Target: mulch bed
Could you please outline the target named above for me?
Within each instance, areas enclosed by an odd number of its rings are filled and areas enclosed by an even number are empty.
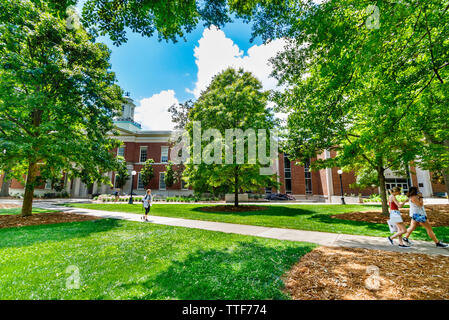
[[[215,206],[201,207],[200,210],[206,212],[240,212],[257,211],[266,210],[269,208],[265,206],[241,205],[237,207],[236,207],[232,205],[218,205],[220,206]]]
[[[366,211],[362,212],[352,212],[334,215],[331,216],[332,218],[348,220],[375,223],[386,223],[389,218],[390,217],[382,215],[381,211]],[[449,205],[425,205],[426,211],[428,216],[429,222],[433,227],[445,226],[449,226]],[[409,209],[401,209],[402,216],[405,223],[410,224]]]
[[[320,247],[308,253],[289,271],[284,280],[286,284],[285,291],[291,295],[293,299],[304,300],[386,300],[408,300],[449,299],[449,257],[420,254],[389,252],[377,250],[350,248],[339,248]]]
[[[0,228],[6,228],[28,226],[35,225],[50,224],[72,222],[77,222],[95,220],[100,219],[99,217],[69,213],[61,212],[50,212],[46,213],[36,213],[31,216],[23,217],[20,215],[0,215]]]

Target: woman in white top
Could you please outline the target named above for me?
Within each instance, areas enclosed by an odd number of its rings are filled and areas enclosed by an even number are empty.
[[[410,202],[410,211],[411,223],[403,239],[406,243],[411,244],[408,239],[410,235],[416,228],[419,224],[423,226],[426,230],[428,235],[435,243],[436,247],[445,248],[449,246],[443,243],[437,239],[428,220],[426,212],[424,208],[423,197],[418,188],[416,187],[411,187],[408,193],[408,197]]]
[[[146,190],[146,194],[143,198],[142,200],[144,209],[145,209],[145,213],[143,217],[141,218],[145,221],[148,221],[148,214],[150,210],[152,204],[152,200],[151,189]]]
[[[401,190],[398,186],[391,189],[391,194],[389,198],[390,214],[390,223],[395,224],[397,228],[397,232],[393,235],[387,238],[391,245],[394,245],[393,239],[398,238],[399,242],[399,247],[404,248],[409,248],[409,245],[405,245],[401,236],[406,233],[406,228],[403,221],[400,210],[398,209],[402,208],[406,201],[402,202],[399,202],[396,197],[401,194]]]

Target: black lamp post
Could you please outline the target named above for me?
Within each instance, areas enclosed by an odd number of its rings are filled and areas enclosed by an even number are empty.
[[[342,176],[343,172],[340,168],[338,171],[340,181],[341,197],[341,204],[345,205],[346,204],[345,201],[343,193],[343,191]]]
[[[133,204],[133,188],[134,176],[136,175],[136,171],[133,170],[131,173],[132,177],[131,175],[131,192],[128,204]]]

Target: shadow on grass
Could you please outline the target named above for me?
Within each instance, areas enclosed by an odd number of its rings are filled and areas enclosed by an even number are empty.
[[[201,299],[205,300],[212,299],[289,299],[282,291],[284,284],[281,278],[301,256],[312,250],[315,246],[310,244],[276,247],[267,247],[256,241],[251,242],[241,242],[227,249],[220,250],[216,249],[205,251],[199,249],[182,260],[174,261],[169,268],[144,282],[123,284],[122,289],[131,290],[136,286],[145,288],[150,294],[143,297],[135,297],[131,299]]]
[[[369,222],[349,220],[343,219],[333,218],[329,215],[321,214],[315,214],[310,217],[311,220],[317,221],[321,223],[330,224],[337,226],[338,225],[351,226],[356,228],[359,227],[364,227],[369,229],[372,230],[383,232],[387,232],[389,231],[389,227],[385,224],[373,223]]]
[[[115,219],[101,219],[99,220],[51,224],[0,229],[0,248],[13,247],[22,247],[32,245],[36,243],[51,241],[63,241],[74,238],[86,237],[94,233],[104,232],[120,226],[122,221]]]
[[[197,207],[191,209],[192,211],[199,212],[203,214],[214,214],[225,215],[248,216],[280,216],[291,217],[303,215],[310,215],[316,213],[316,211],[308,210],[301,208],[293,208],[286,206],[263,206],[268,208],[264,210],[254,211],[232,212],[219,211],[215,212],[209,212],[201,210],[201,209],[209,206],[201,206]]]
[[[12,208],[0,209],[0,215],[17,215],[21,214],[21,210],[23,210],[19,207],[20,208]],[[43,209],[37,208],[33,208],[33,214],[38,213],[44,213],[51,212],[55,212],[55,210]]]

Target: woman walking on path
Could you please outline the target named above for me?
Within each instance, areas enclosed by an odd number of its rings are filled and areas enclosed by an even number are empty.
[[[409,199],[410,203],[410,211],[411,223],[403,239],[406,243],[411,244],[408,238],[409,238],[410,234],[414,231],[419,224],[423,226],[426,230],[428,235],[435,243],[437,247],[442,248],[446,248],[449,246],[443,243],[437,239],[427,218],[426,212],[424,208],[423,197],[418,188],[416,187],[411,187],[407,195]]]
[[[142,200],[143,202],[143,206],[145,210],[145,213],[143,217],[142,218],[143,220],[148,222],[148,214],[150,210],[152,204],[152,200],[151,189],[146,190],[146,194]]]
[[[398,238],[399,242],[399,247],[404,248],[410,248],[410,246],[403,243],[402,235],[407,231],[402,218],[399,208],[403,207],[406,201],[399,203],[396,197],[401,193],[401,189],[399,187],[395,187],[391,190],[391,194],[389,198],[390,212],[390,223],[397,225],[397,232],[393,235],[387,238],[392,246],[394,244],[393,239]]]

